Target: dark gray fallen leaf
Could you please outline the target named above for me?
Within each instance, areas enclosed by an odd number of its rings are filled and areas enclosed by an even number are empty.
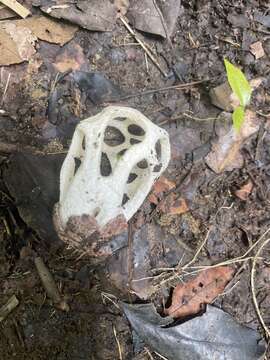
[[[64,159],[64,154],[50,155],[35,155],[19,153],[11,157],[8,168],[4,173],[4,181],[10,193],[13,197],[20,214],[25,223],[36,231],[40,237],[50,243],[59,240],[53,226],[52,217],[52,212],[54,204],[58,201],[59,195],[59,175],[61,166]]]
[[[4,173],[4,181],[10,193],[14,199],[20,215],[24,222],[37,233],[42,240],[48,245],[61,243],[54,229],[52,218],[53,208],[59,199],[59,180],[60,170],[65,156],[64,154],[44,155],[36,155],[25,153],[17,153],[10,158],[9,166]],[[108,253],[113,253],[119,249],[127,245],[128,239],[127,231],[121,234],[112,238],[106,243],[102,243],[102,249]]]
[[[60,19],[67,20],[84,28],[93,31],[112,31],[115,25],[117,14],[117,9],[110,1],[106,0],[93,0],[89,1],[79,0],[74,3],[67,3],[63,4],[62,1],[48,1],[45,6],[43,1],[41,1],[41,10],[46,13],[50,16]]]
[[[131,2],[127,15],[128,18],[134,27],[138,30],[153,34],[161,36],[165,38],[167,37],[165,26],[167,28],[168,36],[172,35],[180,10],[180,0],[166,0],[168,1],[156,0],[156,4],[156,5],[155,4],[153,0],[135,0]],[[158,10],[156,6],[157,5],[160,11],[160,12],[160,14]],[[164,18],[161,17],[161,13]]]
[[[105,77],[102,73],[96,72],[92,72],[75,71],[71,75],[79,87],[81,91],[83,91],[90,99],[94,104],[98,104],[110,100],[116,100],[120,98],[121,94],[120,88]]]
[[[258,333],[254,330],[235,322],[233,318],[222,310],[208,304],[207,310],[203,315],[194,318],[179,325],[168,327],[172,318],[162,318],[156,311],[152,304],[146,304],[132,305],[123,303],[122,305],[125,313],[132,327],[144,342],[156,351],[169,360],[211,360],[215,359],[222,360],[254,360],[261,359],[265,351],[265,345],[262,340],[259,344],[260,337]]]

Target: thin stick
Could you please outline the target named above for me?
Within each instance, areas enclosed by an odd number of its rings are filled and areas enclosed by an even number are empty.
[[[147,47],[143,42],[136,34],[133,29],[129,26],[128,22],[121,16],[119,18],[127,29],[135,39],[141,46],[152,61],[162,74],[165,77],[167,77],[167,73],[163,70],[158,62],[155,58],[151,53]]]
[[[166,35],[166,38],[171,48],[173,48],[173,46],[169,35],[168,28],[165,21],[162,13],[157,3],[156,4],[156,0],[153,0],[154,5],[158,13],[161,20],[164,31]]]
[[[113,331],[116,341],[118,349],[119,355],[119,360],[123,360],[122,354],[121,345],[117,336],[116,330],[114,325],[113,327]]]
[[[66,311],[70,310],[68,305],[62,298],[54,280],[52,275],[47,267],[44,263],[41,257],[36,257],[34,261],[36,268],[42,283],[47,294],[56,306],[57,305],[60,310]]]
[[[201,80],[195,81],[188,83],[186,83],[175,85],[170,86],[156,89],[148,90],[139,93],[133,94],[132,94],[122,97],[116,101],[123,100],[124,100],[135,97],[148,95],[160,92],[172,90],[176,89],[177,90],[184,90],[195,85],[196,85],[209,81],[209,79],[204,79],[206,80]]]
[[[256,295],[255,286],[255,280],[256,266],[259,255],[264,247],[270,242],[270,238],[268,238],[262,243],[254,257],[254,258],[252,262],[251,273],[251,285],[252,297],[256,312],[260,322],[265,332],[266,337],[269,338],[270,338],[270,331],[268,327],[267,327],[260,311]]]
[[[165,357],[159,353],[155,351],[155,354],[160,357],[160,358],[164,360],[168,360],[169,359]]]
[[[12,10],[17,14],[23,18],[25,18],[32,13],[25,7],[15,0],[0,0],[3,4]]]
[[[18,306],[19,302],[16,296],[14,294],[7,302],[7,303],[0,308],[0,322],[4,320],[14,309]]]

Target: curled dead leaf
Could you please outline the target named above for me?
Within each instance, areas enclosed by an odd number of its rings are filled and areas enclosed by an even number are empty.
[[[164,200],[160,202],[158,206],[158,210],[165,214],[172,215],[180,215],[185,213],[189,211],[189,208],[185,199],[179,196],[178,194],[174,193],[170,193]]]
[[[240,152],[241,147],[247,138],[259,130],[259,123],[257,118],[256,113],[246,109],[245,117],[242,126],[239,132],[236,132],[232,126],[230,130],[224,135],[219,137],[219,139],[212,145],[212,149],[205,159],[206,163],[214,172],[219,173],[226,171],[230,171],[236,168],[241,168],[243,164],[243,158]]]
[[[222,266],[218,267],[210,268],[201,272],[198,276],[184,284],[178,284],[173,291],[171,306],[165,310],[165,314],[177,318],[182,318],[182,317],[198,313],[201,309],[202,305],[211,303],[218,295],[222,293],[226,285],[232,279],[234,272],[234,268],[227,266]]]
[[[152,191],[148,197],[148,201],[153,204],[157,205],[165,193],[175,188],[176,184],[172,181],[163,176],[161,176],[155,183],[152,189]]]
[[[253,183],[250,179],[248,182],[244,184],[241,188],[235,191],[235,195],[240,199],[244,201],[246,201],[251,192],[253,188]]]

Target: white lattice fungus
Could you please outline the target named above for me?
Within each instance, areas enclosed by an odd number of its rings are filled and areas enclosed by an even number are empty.
[[[97,115],[81,121],[75,130],[71,145],[62,167],[60,175],[60,197],[58,208],[61,227],[65,227],[70,217],[75,216],[89,215],[95,218],[100,229],[121,214],[128,221],[141,205],[149,192],[155,180],[164,170],[167,166],[170,158],[170,146],[167,132],[154,124],[140,112],[132,108],[114,106],[110,106]]]

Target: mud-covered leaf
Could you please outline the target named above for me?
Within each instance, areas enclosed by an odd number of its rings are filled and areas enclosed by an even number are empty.
[[[233,123],[234,128],[237,132],[240,131],[242,125],[244,120],[245,112],[243,107],[241,106],[237,106],[239,107],[236,107],[232,115]]]
[[[71,3],[67,3],[63,4],[61,0],[56,1],[47,1],[45,6],[42,4],[41,10],[46,13],[50,16],[60,19],[67,20],[84,28],[93,31],[112,31],[114,27],[117,16],[117,10],[113,3],[107,0],[96,0],[86,1],[82,0],[76,1],[76,4]]]
[[[225,287],[232,277],[234,272],[233,268],[226,266],[222,266],[214,268],[206,269],[193,279],[184,284],[178,284],[174,289],[172,297],[172,303],[169,308],[165,309],[165,313],[175,318],[180,318],[198,313],[202,309],[202,305],[211,303],[220,293],[222,293]]]
[[[243,107],[247,106],[249,104],[252,91],[250,85],[242,71],[238,68],[229,62],[228,60],[224,59],[225,66],[227,74],[228,81],[233,91],[239,99],[240,103]]]
[[[166,31],[170,37],[174,29],[180,10],[180,0],[175,0],[159,1],[153,2],[153,0],[134,0],[131,4],[128,11],[127,15],[130,21],[135,28],[142,31],[153,34],[159,35],[165,38],[167,37]]]
[[[258,131],[259,127],[259,123],[255,113],[249,110],[246,110],[244,119],[243,124],[239,132],[236,132],[233,127],[226,133],[220,136],[218,140],[212,145],[212,149],[205,159],[207,164],[211,169],[217,173],[220,173],[224,171],[230,171],[236,168],[241,168],[243,164],[243,158],[240,152],[241,147],[247,138]]]
[[[171,323],[171,318],[162,318],[156,311],[152,304],[141,304],[137,305],[123,304],[124,311],[132,327],[141,339],[154,350],[169,360],[211,360],[215,359],[222,360],[257,360],[261,359],[265,351],[265,344],[263,341],[259,342],[260,336],[256,331],[238,323],[228,314],[222,310],[209,305],[205,313],[201,316],[196,317],[179,325],[173,326],[167,326]]]

